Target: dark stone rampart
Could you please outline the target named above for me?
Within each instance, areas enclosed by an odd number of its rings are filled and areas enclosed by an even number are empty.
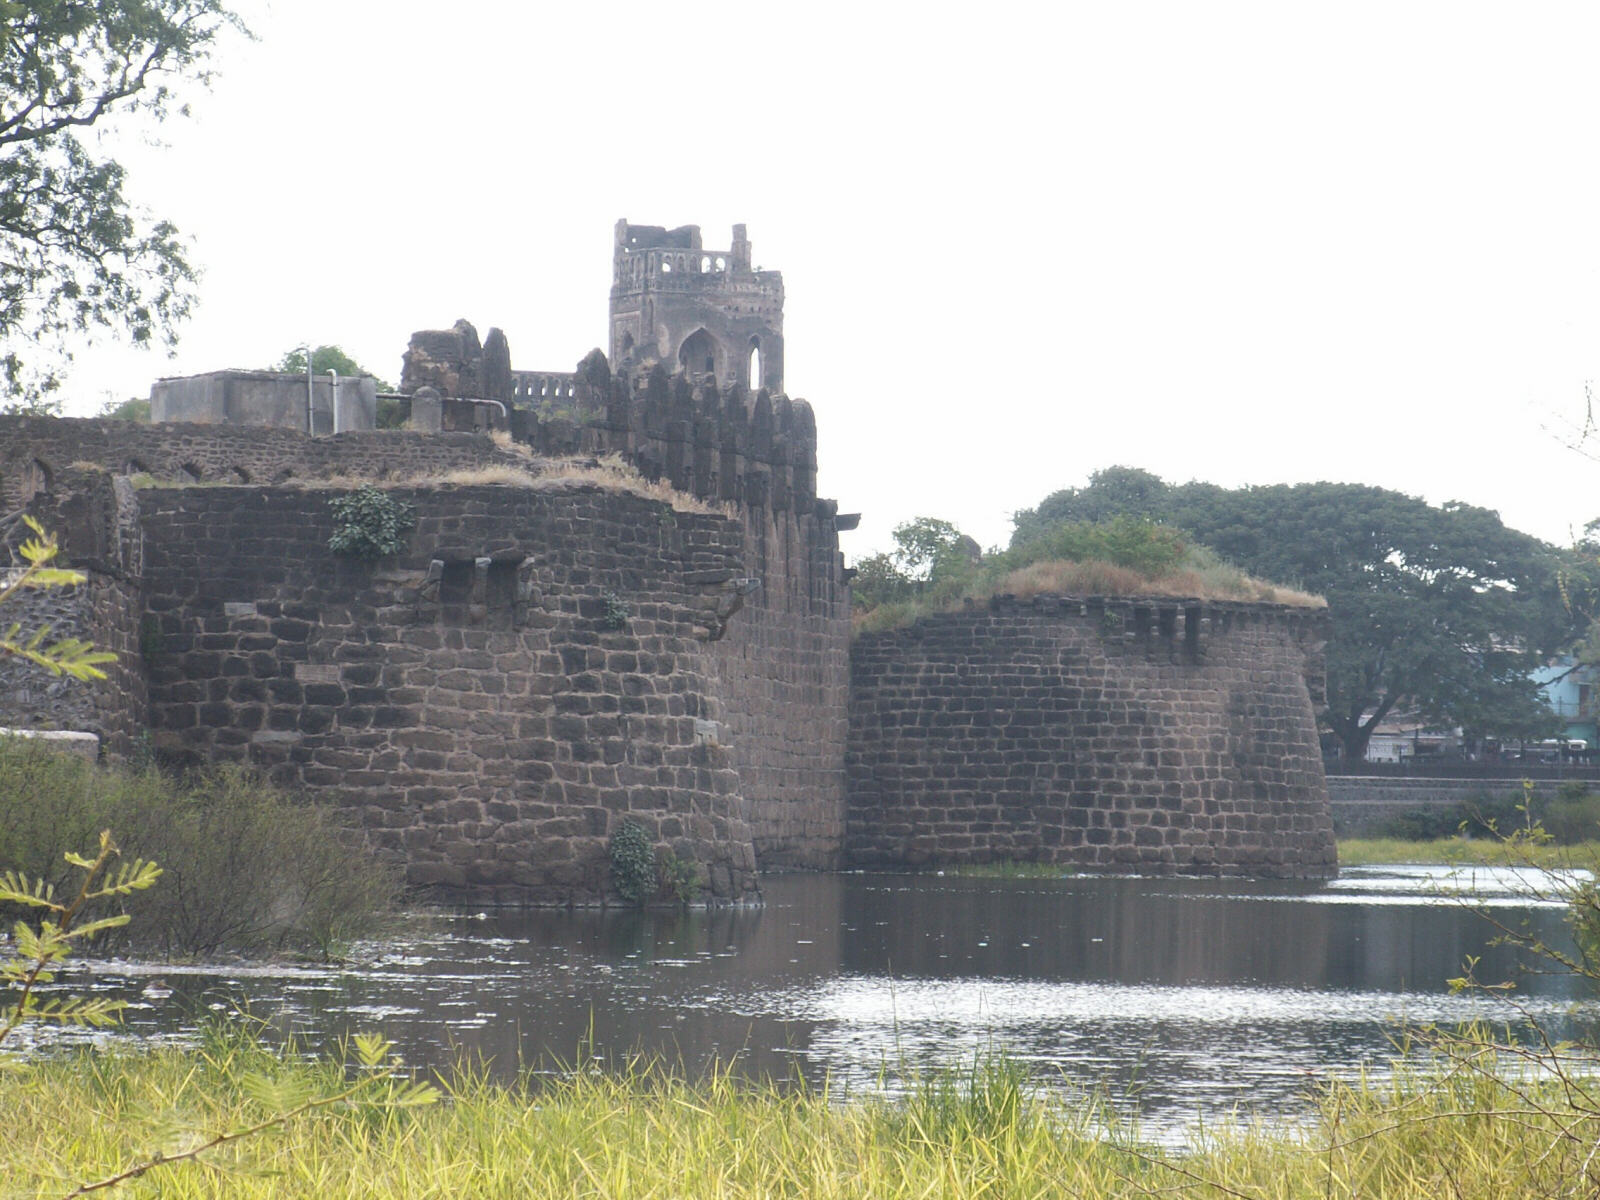
[[[145,682],[138,653],[142,609],[139,582],[143,562],[135,493],[125,480],[115,480],[104,472],[67,467],[61,473],[62,488],[54,504],[40,507],[48,531],[62,544],[63,552],[57,563],[83,571],[85,582],[71,587],[25,589],[13,595],[0,619],[6,627],[15,622],[30,636],[47,627],[46,644],[76,637],[117,655],[116,661],[101,668],[108,677],[104,683],[83,682],[52,674],[17,659],[0,656],[0,727],[93,732],[113,755],[131,757],[145,741],[148,713]],[[34,535],[13,514],[0,529],[0,543],[13,548]]]
[[[104,418],[75,419],[0,414],[0,510],[12,511],[37,494],[59,490],[58,476],[75,466],[94,465],[114,475],[150,475],[159,480],[228,485],[267,485],[350,476],[379,479],[399,479],[486,466],[531,467],[527,456],[499,448],[488,435],[471,433],[431,434],[399,430],[361,431],[314,437],[292,429],[184,423],[145,424]]]
[[[757,852],[764,866],[827,867],[838,865],[844,830],[850,603],[838,542],[836,503],[816,496],[817,434],[810,404],[764,391],[751,396],[738,384],[725,388],[656,370],[632,379],[579,372],[573,404],[580,419],[542,419],[534,411],[512,410],[514,436],[546,456],[620,456],[646,475],[709,502],[726,504],[742,523],[744,575],[760,582],[719,634],[714,649],[734,758],[748,799]]]
[[[1017,860],[1060,863],[1091,870],[1319,876],[1335,868],[1335,850],[1308,678],[1321,678],[1325,619],[1318,613],[1274,606],[1129,599],[1042,598],[926,617],[909,628],[858,637],[853,646],[846,857],[852,865],[909,865]]]
[[[843,836],[849,599],[834,521],[835,504],[815,496],[816,432],[810,408],[802,401],[700,387],[658,371],[631,384],[609,375],[601,361],[597,373],[579,374],[578,420],[513,409],[514,434],[541,457],[596,458],[614,454],[684,492],[726,507],[742,528],[737,567],[727,568],[708,602],[726,619],[702,630],[723,703],[725,737],[750,813],[754,840],[766,865],[822,867],[837,864]],[[31,500],[43,513],[77,500],[73,464],[93,465],[115,474],[147,473],[164,480],[243,485],[245,492],[272,480],[310,481],[353,476],[395,480],[491,465],[538,473],[542,462],[500,447],[486,434],[376,431],[315,438],[294,430],[11,416],[0,418],[0,499],[8,510]],[[68,703],[71,686],[53,685],[27,723],[109,730],[113,719],[136,730],[144,720],[139,707],[89,720]],[[139,615],[130,613],[128,627],[78,622],[100,644],[137,645]],[[100,536],[86,529],[67,538],[69,560]],[[736,596],[735,579],[760,580],[753,594]],[[121,695],[141,693],[142,679],[134,668]],[[225,555],[195,567],[204,575],[223,569]],[[249,506],[238,496],[214,501],[223,508]],[[118,752],[127,742],[119,736],[107,744]],[[224,494],[239,488],[200,488]]]
[[[378,564],[339,558],[326,547],[333,530],[328,492],[293,489],[171,489],[140,492],[146,551],[144,598],[158,624],[147,644],[150,713],[158,750],[167,761],[252,760],[283,784],[327,795],[346,807],[381,849],[406,863],[410,881],[440,894],[548,904],[594,900],[607,886],[606,840],[624,818],[639,821],[659,844],[696,863],[716,898],[738,899],[753,892],[755,860],[739,773],[719,738],[721,707],[702,623],[717,580],[741,569],[738,523],[719,516],[674,512],[662,503],[607,491],[447,486],[389,494],[417,506],[417,522],[406,553]]]

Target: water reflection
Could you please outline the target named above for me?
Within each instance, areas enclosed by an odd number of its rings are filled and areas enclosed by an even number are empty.
[[[381,1028],[415,1064],[443,1065],[464,1052],[508,1073],[523,1065],[543,1070],[590,1055],[616,1060],[636,1051],[666,1056],[692,1071],[718,1060],[757,1074],[823,1080],[842,1091],[876,1087],[881,1077],[1003,1046],[1052,1086],[1105,1087],[1118,1097],[1136,1094],[1149,1126],[1160,1131],[1243,1104],[1276,1112],[1299,1101],[1310,1079],[1389,1060],[1395,1021],[1518,1020],[1518,1011],[1502,1003],[1451,994],[1446,983],[1474,955],[1486,980],[1510,977],[1523,966],[1478,913],[1440,891],[1468,887],[1548,939],[1564,937],[1561,909],[1525,898],[1526,879],[1480,869],[1470,880],[1403,868],[1346,872],[1329,884],[1086,878],[1034,881],[859,875],[771,877],[764,908],[700,913],[494,913],[425,919],[416,935],[353,968],[93,964],[68,983],[117,991],[133,1002],[126,1036],[179,1037],[195,1013],[242,1003],[318,1046],[353,1029]],[[1517,1002],[1559,1029],[1571,1029],[1571,1005],[1587,998],[1566,978],[1534,975],[1522,979]],[[158,1004],[140,993],[152,975],[162,975],[175,994]]]

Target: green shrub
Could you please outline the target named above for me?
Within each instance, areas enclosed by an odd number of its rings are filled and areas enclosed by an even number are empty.
[[[681,905],[687,905],[694,900],[700,885],[699,871],[692,861],[680,857],[669,849],[663,855],[659,864],[659,881],[661,889],[673,896]]]
[[[377,859],[323,807],[293,801],[250,772],[238,767],[219,768],[178,783],[156,771],[106,771],[24,740],[0,740],[0,864],[65,887],[71,872],[61,858],[64,850],[96,843],[99,829],[113,829],[126,857],[154,860],[165,872],[161,885],[126,901],[134,921],[116,936],[121,944],[189,957],[226,948],[251,951],[294,950],[328,955],[349,941],[378,931],[395,910],[400,889],[397,873]]]
[[[631,615],[631,609],[618,593],[607,589],[602,596],[604,606],[600,624],[603,629],[610,631],[620,631],[626,629]]]
[[[1159,575],[1173,570],[1184,563],[1188,550],[1188,543],[1176,529],[1145,519],[1122,515],[1103,522],[1074,522],[1055,526],[1000,556],[1007,569],[1016,569],[1036,562],[1055,560],[1104,562],[1150,575]]]
[[[1600,795],[1591,793],[1582,781],[1562,782],[1553,798],[1522,791],[1480,795],[1458,805],[1402,811],[1379,825],[1376,835],[1380,837],[1412,841],[1430,841],[1464,834],[1471,837],[1505,836],[1537,824],[1556,845],[1575,845],[1600,838]]]
[[[658,886],[658,878],[654,847],[645,829],[636,822],[625,820],[611,838],[609,848],[612,884],[619,897],[629,904],[642,905],[655,896]]]
[[[330,503],[335,521],[335,531],[328,544],[333,553],[358,558],[380,558],[400,553],[408,545],[408,535],[415,525],[414,508],[370,484],[365,484],[352,493],[334,498]]]

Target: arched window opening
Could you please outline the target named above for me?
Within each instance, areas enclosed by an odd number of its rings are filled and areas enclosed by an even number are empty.
[[[180,467],[180,473],[185,483],[196,484],[202,482],[203,474],[200,468],[192,462],[183,462]]]
[[[705,329],[701,327],[682,343],[678,356],[679,365],[687,372],[693,374],[705,373],[714,375],[716,371],[716,342]]]
[[[42,460],[35,458],[23,468],[21,483],[21,499],[25,503],[40,494],[49,494],[52,488],[52,471]]]
[[[759,337],[751,337],[748,363],[748,380],[749,388],[753,391],[759,390],[763,385],[762,364],[762,358]]]

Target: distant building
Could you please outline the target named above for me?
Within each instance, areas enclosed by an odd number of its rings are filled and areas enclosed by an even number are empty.
[[[704,249],[699,226],[665,227],[632,224],[620,219],[615,228],[611,301],[611,368],[627,372],[659,363],[671,370],[712,377],[720,387],[736,382],[753,391],[782,392],[784,384],[783,353],[783,280],[780,272],[752,266],[751,247],[744,224],[734,225],[731,247],[725,251]]]
[[[1459,754],[1462,749],[1462,730],[1458,728],[1444,728],[1429,726],[1413,714],[1391,715],[1377,726],[1369,740],[1365,756],[1367,762],[1401,762],[1419,758]]]
[[[1574,655],[1560,655],[1533,674],[1534,680],[1542,685],[1541,690],[1549,707],[1564,723],[1563,737],[1583,740],[1589,749],[1595,748],[1600,741],[1597,725],[1596,684],[1600,682],[1600,668],[1590,664],[1581,664]]]

